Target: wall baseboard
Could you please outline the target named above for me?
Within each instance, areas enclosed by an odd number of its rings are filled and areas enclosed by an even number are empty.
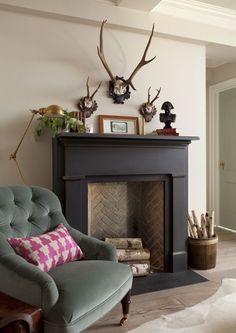
[[[236,230],[235,230],[221,226],[217,225],[219,226],[216,226],[216,228],[228,231],[234,233],[236,233]]]

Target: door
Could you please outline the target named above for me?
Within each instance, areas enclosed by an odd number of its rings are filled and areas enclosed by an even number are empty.
[[[236,88],[224,91],[219,94],[219,124],[220,158],[219,164],[220,172],[220,219],[219,224],[224,227],[231,229],[236,230]]]

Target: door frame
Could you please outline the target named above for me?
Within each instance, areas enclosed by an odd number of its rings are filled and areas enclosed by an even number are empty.
[[[207,204],[208,210],[214,210],[215,214],[215,221],[216,225],[220,225],[219,223],[220,211],[220,179],[219,160],[220,156],[219,125],[219,114],[220,110],[219,105],[219,96],[221,92],[231,89],[236,88],[236,77],[213,85],[209,87],[209,109],[207,122],[208,126],[207,137],[207,143],[208,141],[207,150],[208,161],[207,174],[208,183]]]

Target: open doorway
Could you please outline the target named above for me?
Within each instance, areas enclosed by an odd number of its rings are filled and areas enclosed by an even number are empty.
[[[236,143],[236,132],[235,128],[236,120],[236,78],[211,86],[209,89],[209,106],[208,129],[208,209],[213,209],[215,212],[217,225],[236,231],[236,151],[235,147]]]
[[[221,226],[229,229],[236,230],[236,87],[220,92],[219,97],[219,168],[219,191],[220,189],[219,198],[220,202],[219,221]]]

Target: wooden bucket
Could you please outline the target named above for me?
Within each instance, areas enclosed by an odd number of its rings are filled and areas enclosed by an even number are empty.
[[[216,265],[217,248],[218,238],[219,237],[215,236],[214,237],[206,239],[200,239],[188,238],[188,256],[189,266],[195,269],[197,269],[201,270],[214,268]]]

